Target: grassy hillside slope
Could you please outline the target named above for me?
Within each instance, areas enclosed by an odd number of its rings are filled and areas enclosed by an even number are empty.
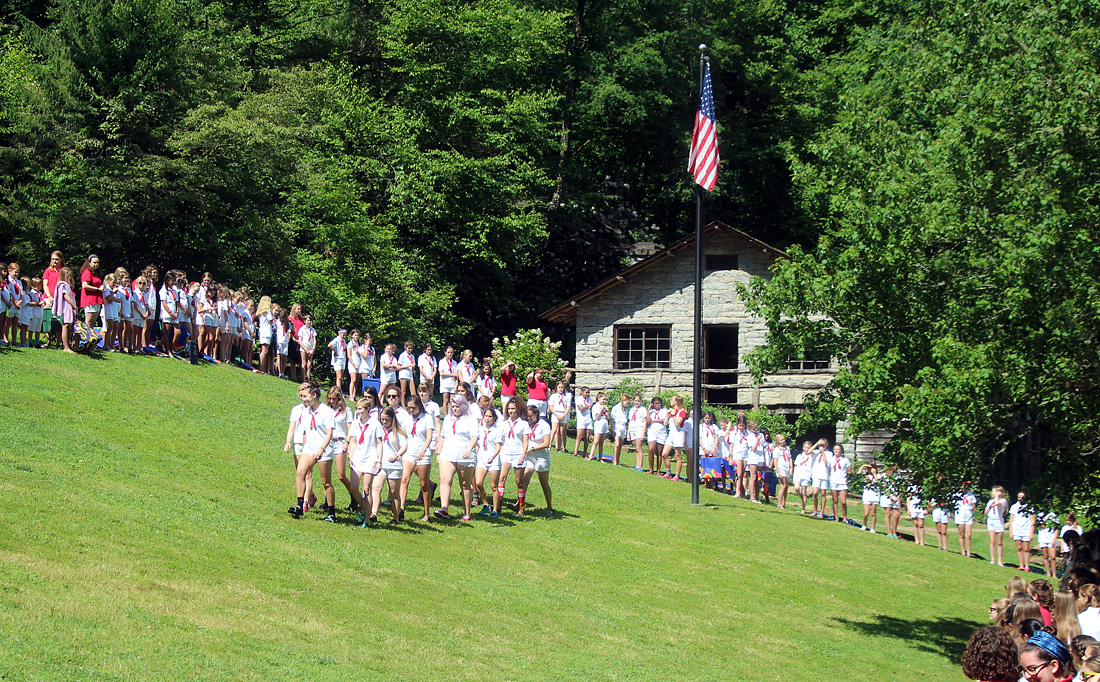
[[[323,523],[312,513],[298,522],[285,514],[293,496],[289,456],[282,453],[287,413],[296,400],[294,385],[227,367],[191,365],[159,358],[65,356],[57,352],[2,350],[0,364],[7,388],[0,397],[0,492],[0,680],[620,680],[963,679],[957,663],[964,642],[1009,574],[984,563],[703,491],[705,506],[689,506],[687,485],[555,455],[553,481],[559,518],[516,518],[368,529]]]

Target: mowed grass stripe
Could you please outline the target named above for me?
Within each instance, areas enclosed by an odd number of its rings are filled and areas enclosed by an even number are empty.
[[[189,365],[161,358],[73,357],[45,351],[0,352],[10,389],[0,401],[0,416],[7,436],[0,445],[0,491],[8,502],[0,510],[0,680],[179,680],[363,679],[626,680],[789,680],[792,676],[877,680],[915,673],[962,680],[956,660],[965,638],[1008,575],[983,563],[704,491],[703,506],[690,506],[688,486],[555,453],[552,478],[558,518],[500,519],[367,530],[286,516],[292,497],[290,457],[282,452],[287,416],[296,399],[293,384],[226,367]],[[537,484],[530,493],[536,515],[543,505]],[[337,482],[338,503],[347,506],[346,493]]]

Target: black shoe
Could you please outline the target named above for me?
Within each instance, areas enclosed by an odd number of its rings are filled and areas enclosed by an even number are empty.
[[[359,507],[358,503],[352,500],[348,507],[348,511],[353,513],[359,511],[360,507]]]
[[[337,521],[334,515],[330,514],[329,513],[324,520],[324,522],[334,523],[338,522]]]
[[[300,518],[303,514],[303,509],[300,505],[296,505],[289,508],[288,511],[289,514],[296,518]]]

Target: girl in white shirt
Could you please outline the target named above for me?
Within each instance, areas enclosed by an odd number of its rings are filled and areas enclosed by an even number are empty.
[[[1003,567],[1003,534],[1005,530],[1005,521],[1007,509],[1007,501],[1005,497],[1005,489],[998,485],[991,489],[991,499],[985,504],[985,512],[987,529],[989,536],[989,560],[991,564],[995,564]]]
[[[449,404],[452,393],[454,393],[458,380],[458,364],[454,357],[454,347],[448,344],[445,348],[444,356],[440,361],[438,367],[438,374],[440,378],[440,384],[439,389],[442,395],[443,404],[442,409],[444,413],[449,413]]]
[[[417,358],[417,365],[419,376],[418,391],[420,386],[427,385],[431,387],[431,395],[434,395],[437,370],[437,362],[434,356],[434,349],[432,344],[429,342],[424,345],[423,353]]]
[[[262,296],[256,309],[257,321],[257,336],[260,347],[260,355],[259,368],[261,372],[271,374],[274,355],[271,351],[274,333],[272,302],[270,296]]]
[[[377,422],[378,409],[372,397],[366,394],[355,403],[355,417],[348,422],[347,452],[346,456],[351,466],[349,491],[354,502],[351,511],[359,510],[358,524],[362,524],[370,507],[369,495],[374,472],[381,467],[376,461],[376,450],[372,447],[375,440],[373,428]],[[363,476],[369,476],[371,481],[367,483],[365,496],[360,490]]]
[[[352,329],[349,335],[346,349],[347,359],[347,365],[349,376],[349,399],[354,401],[360,387],[360,377],[361,355],[359,351],[360,333],[358,329]],[[299,347],[300,353],[302,344],[301,337],[301,331],[304,326],[304,320],[303,327],[299,327]]]
[[[863,515],[861,530],[867,530],[874,533],[877,519],[877,510],[880,498],[880,493],[878,489],[878,471],[875,463],[865,463],[859,468],[858,473],[864,477],[864,486],[862,495]],[[870,525],[867,524],[870,518]],[[805,445],[809,445],[808,441]]]
[[[413,340],[406,340],[404,344],[404,349],[397,359],[397,364],[400,398],[403,404],[405,397],[415,394],[414,378],[413,371],[417,365]]]
[[[472,362],[473,356],[473,352],[468,349],[464,349],[461,355],[461,361],[458,366],[458,378],[459,382],[467,383],[472,385],[476,376],[476,369]]]
[[[635,470],[640,472],[644,471],[644,461],[646,450],[644,445],[648,422],[648,410],[642,403],[642,397],[640,393],[633,396],[633,404],[628,413],[628,433],[629,439],[634,445],[636,460]]]
[[[668,411],[664,409],[662,399],[654,396],[647,412],[646,423],[647,423],[646,436],[649,468],[648,473],[659,476],[660,456],[667,438]]]
[[[275,315],[275,345],[276,359],[275,357],[276,370],[279,378],[285,378],[285,373],[289,351],[290,327],[287,310],[280,307],[273,308]]]
[[[334,371],[336,379],[336,386],[342,390],[342,382],[345,371],[347,367],[347,329],[339,329],[337,336],[332,339],[328,344],[330,351],[330,364]],[[381,389],[379,393],[385,393]]]
[[[378,391],[380,395],[384,395],[386,390],[391,386],[399,387],[398,380],[398,363],[396,355],[397,346],[393,342],[385,344],[383,355],[379,358],[380,372],[380,385]]]
[[[797,491],[801,499],[802,505],[801,513],[806,514],[807,499],[811,496],[810,492],[812,485],[812,465],[813,461],[812,448],[812,443],[809,441],[804,441],[802,445],[802,452],[795,458],[794,465],[794,477]]]
[[[629,411],[630,396],[624,392],[620,397],[619,403],[612,408],[610,414],[610,418],[613,424],[614,432],[614,439],[613,462],[617,467],[620,463],[620,457],[623,446],[629,440],[629,419],[628,415]]]
[[[107,273],[103,279],[103,313],[105,333],[103,340],[103,349],[110,352],[115,352],[114,343],[118,336],[119,317],[118,319],[119,304],[115,296],[116,292],[116,277],[114,273]],[[21,306],[21,288],[18,293]]]
[[[812,493],[814,500],[814,515],[818,518],[823,518],[826,501],[830,487],[831,470],[829,465],[828,444],[824,439],[820,439],[813,448],[813,459],[811,469],[813,484]]]
[[[391,523],[399,523],[403,518],[403,511],[399,498],[396,494],[403,468],[402,458],[408,447],[408,437],[393,407],[386,407],[380,412],[378,424],[374,432],[376,438],[380,470],[372,482],[371,493],[371,514],[367,522],[372,523],[376,522],[380,504],[383,482],[388,486],[388,497],[392,514]]]
[[[976,498],[969,490],[969,482],[964,482],[957,497],[955,515],[955,521],[959,535],[960,551],[963,557],[971,557],[971,533],[973,525],[973,511],[977,504]]]
[[[458,474],[464,510],[463,521],[470,521],[472,498],[472,487],[478,431],[477,419],[469,414],[469,404],[464,396],[454,394],[451,398],[451,412],[443,421],[437,451],[440,468],[440,508],[434,513],[437,518],[450,519],[449,509],[451,486],[456,473]]]
[[[602,392],[598,392],[596,399],[590,410],[592,423],[593,440],[587,460],[602,462],[603,445],[608,435],[608,420],[607,395]]]
[[[576,414],[576,432],[573,456],[583,455],[590,459],[592,458],[591,438],[592,434],[592,418],[591,411],[593,406],[589,387],[581,387],[575,400]],[[566,435],[567,423],[562,428],[563,442]],[[581,448],[583,441],[584,449]]]
[[[530,430],[524,468],[523,483],[518,494],[517,515],[521,516],[525,513],[526,501],[526,496],[532,477],[537,473],[546,503],[546,516],[553,516],[552,496],[549,482],[550,460],[549,452],[551,439],[550,425],[545,421],[541,419],[538,406],[527,406],[527,420]]]
[[[377,355],[376,350],[373,345],[373,336],[369,333],[365,333],[359,349],[361,358],[360,363],[360,373],[368,377],[375,377],[377,370]]]
[[[677,394],[670,399],[671,407],[668,412],[668,435],[662,451],[662,467],[669,472],[664,476],[669,480],[678,480],[683,467],[683,454],[686,443],[686,430],[687,412],[684,408],[683,398]],[[674,456],[676,461],[676,470],[673,474],[671,467],[671,461]]]
[[[303,321],[303,325],[299,331],[299,346],[301,357],[301,364],[304,374],[304,376],[307,381],[311,379],[312,362],[314,353],[316,348],[316,331],[312,325],[312,320],[310,315],[306,315]]]
[[[335,523],[335,496],[331,481],[331,472],[333,456],[332,440],[334,424],[334,412],[329,408],[319,402],[320,390],[316,383],[304,383],[299,386],[299,396],[302,408],[298,413],[299,428],[303,431],[301,448],[294,449],[297,455],[296,484],[297,504],[287,511],[296,518],[300,518],[305,511],[304,502],[311,483],[310,475],[315,465],[320,471],[324,485],[326,521]],[[294,427],[292,423],[288,436],[292,434]],[[284,451],[289,452],[289,439]]]
[[[476,465],[474,477],[474,492],[482,501],[482,508],[478,513],[482,515],[489,515],[496,506],[495,498],[491,507],[489,503],[490,496],[486,492],[484,486],[485,477],[489,477],[494,497],[500,480],[501,460],[500,453],[502,448],[504,436],[498,424],[496,411],[492,409],[490,403],[490,409],[484,410],[478,434]]]
[[[775,439],[775,445],[773,449],[773,463],[775,472],[779,482],[779,489],[777,495],[777,508],[785,509],[793,463],[791,452],[784,434],[776,434]]]
[[[833,517],[839,522],[844,522],[847,518],[847,494],[848,488],[847,479],[850,473],[851,462],[844,454],[844,447],[839,443],[834,446],[832,455],[829,461],[830,467],[830,485]],[[837,503],[839,499],[840,505],[840,515],[837,514]]]
[[[403,512],[406,507],[408,488],[414,470],[419,479],[424,513],[420,520],[428,523],[430,519],[428,512],[431,502],[431,483],[430,479],[432,444],[437,428],[435,417],[426,410],[422,398],[422,394],[406,397],[405,407],[410,419],[408,447],[403,459],[403,471],[400,490],[400,505]],[[422,388],[428,386],[421,383]]]
[[[749,435],[747,425],[747,416],[743,413],[739,413],[736,417],[735,423],[727,435],[730,451],[736,470],[736,477],[735,496],[743,498],[748,496],[749,482],[748,460],[749,454]]]
[[[475,378],[477,395],[479,399],[484,396],[492,400],[495,395],[496,383],[491,366],[488,362],[484,362]]]
[[[561,452],[565,452],[565,447],[566,438],[565,433],[569,419],[570,405],[566,397],[564,382],[557,382],[554,392],[548,398],[547,404],[549,421],[551,428],[551,446]]]
[[[520,417],[520,407],[517,401],[511,400],[503,407],[506,418],[501,424],[502,446],[500,454],[501,470],[494,496],[494,509],[488,516],[495,518],[499,515],[504,497],[509,469],[515,469],[517,489],[522,489],[524,470],[526,466],[525,456],[527,451],[530,428],[526,420]]]

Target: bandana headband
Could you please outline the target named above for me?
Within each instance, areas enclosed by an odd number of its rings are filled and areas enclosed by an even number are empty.
[[[1028,639],[1028,643],[1039,647],[1063,663],[1071,659],[1071,654],[1068,648],[1058,639],[1045,631],[1038,631],[1032,637]]]

